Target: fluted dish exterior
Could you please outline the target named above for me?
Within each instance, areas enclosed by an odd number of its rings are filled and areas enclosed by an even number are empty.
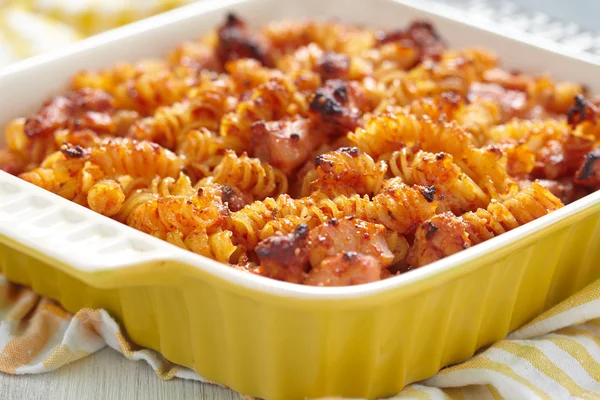
[[[269,399],[299,399],[329,395],[371,398],[395,394],[407,384],[432,376],[442,367],[470,358],[476,350],[504,337],[507,333],[600,277],[600,193],[596,193],[518,229],[436,263],[392,279],[361,286],[341,288],[315,288],[284,283],[246,274],[170,245],[80,207],[0,171],[0,269],[10,280],[30,286],[41,294],[56,299],[71,312],[83,307],[104,308],[120,322],[129,338],[140,345],[157,350],[173,362],[196,369],[205,378],[225,384],[238,391]],[[343,20],[381,26],[400,25],[417,16],[432,20],[452,46],[475,44],[493,48],[513,67],[529,71],[548,71],[558,78],[573,78],[591,84],[591,89],[600,92],[596,77],[600,69],[592,60],[558,54],[544,44],[533,45],[468,25],[457,16],[445,17],[393,0],[327,1],[309,0],[302,2],[266,0],[232,1],[205,1],[89,39],[58,53],[29,60],[0,72],[1,124],[40,105],[44,99],[61,89],[72,73],[83,68],[99,68],[120,61],[161,54],[182,40],[196,37],[232,8],[256,24],[286,17],[336,16]]]

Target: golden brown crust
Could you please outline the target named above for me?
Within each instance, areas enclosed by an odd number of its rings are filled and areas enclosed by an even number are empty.
[[[308,233],[308,226],[304,224],[300,224],[294,232],[286,235],[274,235],[260,242],[255,250],[261,262],[261,274],[277,279],[295,283],[300,283],[303,279],[308,266],[308,260],[309,250],[306,245]]]

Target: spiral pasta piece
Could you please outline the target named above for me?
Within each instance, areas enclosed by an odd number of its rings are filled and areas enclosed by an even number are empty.
[[[80,71],[73,75],[71,82],[71,87],[75,90],[86,88],[96,89],[109,92],[113,91],[120,85],[128,81],[147,73],[155,72],[164,70],[168,67],[165,62],[159,59],[149,59],[135,63],[120,63],[110,68],[106,68],[95,72],[86,70]]]
[[[455,164],[452,155],[445,153],[433,153],[421,151],[414,152],[407,147],[391,154],[389,160],[390,170],[394,176],[400,177],[406,184],[423,186],[434,185],[439,196],[440,206],[437,212],[450,211],[457,215],[483,207],[490,202],[490,195],[480,187]]]
[[[190,174],[198,179],[209,176],[215,168],[222,160],[227,149],[237,151],[241,151],[242,145],[236,136],[220,136],[212,133],[206,129],[193,130],[186,135],[179,144],[177,150],[177,154],[184,158],[184,165]]]
[[[169,105],[182,100],[187,96],[189,90],[197,81],[195,77],[187,73],[182,73],[169,69],[154,69],[135,75],[129,79],[117,84],[112,91],[114,98],[115,106],[120,109],[134,110],[145,116],[150,115],[159,107]]]
[[[506,124],[494,126],[490,131],[490,136],[505,149],[508,156],[508,164],[509,172],[515,176],[530,174],[538,178],[555,179],[574,173],[582,159],[592,148],[595,139],[588,135],[581,135],[572,131],[572,127],[561,121],[547,120],[543,121],[513,120]]]
[[[165,177],[177,177],[183,168],[183,160],[168,150],[152,142],[134,140],[123,138],[116,138],[105,141],[101,146],[85,149],[80,147],[67,145],[61,150],[70,157],[88,159],[102,169],[107,176],[127,175],[152,179],[156,176]]]
[[[510,193],[516,187],[503,165],[506,161],[502,152],[498,148],[492,147],[478,148],[473,145],[471,135],[467,133],[455,123],[445,124],[436,124],[427,118],[419,118],[404,114],[387,114],[369,119],[365,128],[359,128],[354,132],[349,133],[348,137],[358,148],[374,157],[379,157],[387,152],[405,147],[412,144],[420,146],[424,150],[432,152],[445,152],[452,155],[462,170],[494,198]]]
[[[238,156],[232,151],[228,150],[218,166],[214,169],[213,176],[214,182],[231,186],[236,187],[245,192],[249,192],[257,199],[262,199],[275,196],[287,192],[288,184],[287,177],[279,170],[266,163],[262,162],[258,159],[249,157],[245,154]]]
[[[250,58],[242,58],[228,62],[225,66],[225,69],[237,87],[239,91],[253,90],[273,79],[283,79],[284,77],[281,70],[266,67],[261,64],[258,60]]]
[[[91,162],[80,159],[70,159],[59,152],[49,156],[44,166],[36,168],[31,171],[23,173],[19,177],[23,179],[69,200],[84,206],[88,206],[88,192],[97,182],[105,177],[105,175],[101,168]]]
[[[434,214],[439,202],[435,198],[436,191],[435,186],[412,186],[400,185],[393,188],[389,188],[377,195],[369,202],[367,198],[361,198],[355,195],[349,201],[341,196],[333,200],[343,212],[344,215],[349,215],[353,210],[358,217],[367,221],[379,223],[396,232],[403,234],[409,231],[419,223]]]
[[[237,246],[233,244],[231,239],[232,233],[228,231],[220,231],[208,235],[204,229],[197,229],[184,236],[182,232],[178,231],[167,233],[165,240],[170,243],[182,248],[226,264],[230,263],[232,256],[237,250]]]
[[[124,221],[129,226],[162,239],[166,238],[168,233],[179,232],[185,236],[196,229],[207,229],[218,225],[222,219],[224,211],[222,204],[213,197],[209,191],[205,193],[201,191],[197,194],[185,196],[177,195],[170,195],[162,197],[147,197],[146,201],[138,203],[136,207],[130,210]]]
[[[468,132],[472,134],[478,144],[482,145],[488,142],[488,131],[502,120],[502,112],[501,107],[498,103],[491,101],[479,101],[463,106],[455,115],[455,120]]]
[[[117,214],[121,209],[125,200],[125,195],[121,186],[118,182],[111,180],[101,180],[93,185],[88,192],[87,197],[87,203],[92,210],[100,214],[111,217]]]
[[[239,243],[243,243],[247,249],[253,249],[264,236],[261,237],[261,230],[265,229],[266,225],[270,222],[280,218],[295,218],[291,216],[305,216],[316,215],[318,219],[324,221],[328,218],[328,214],[324,213],[317,207],[317,203],[320,198],[327,198],[327,196],[320,194],[313,194],[310,198],[296,199],[292,199],[288,194],[283,194],[275,198],[267,198],[261,201],[255,201],[236,212],[231,213],[227,221],[227,229],[233,231],[233,236]],[[292,226],[283,221],[278,225],[273,224],[271,228],[268,228],[265,232],[272,230],[274,233],[278,226]],[[300,219],[295,222],[302,223]]]
[[[234,107],[234,102],[230,101],[232,92],[231,83],[220,78],[192,90],[189,95],[189,99],[175,104],[158,108],[152,117],[144,118],[133,125],[129,132],[129,136],[133,138],[155,142],[168,149],[173,150],[178,146],[188,131],[204,128],[214,132],[218,132],[221,118]]]
[[[194,71],[210,70],[215,71],[220,71],[221,67],[220,63],[215,54],[215,45],[212,41],[211,34],[209,36],[199,41],[187,41],[177,46],[167,54],[167,60],[171,65],[178,66]]]

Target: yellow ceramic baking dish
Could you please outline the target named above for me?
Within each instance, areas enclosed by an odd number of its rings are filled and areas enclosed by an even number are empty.
[[[406,384],[432,376],[442,367],[469,358],[479,348],[493,342],[600,276],[600,191],[532,223],[436,263],[389,280],[354,287],[332,288],[305,287],[246,274],[170,245],[85,209],[0,171],[0,267],[9,279],[32,287],[40,293],[58,300],[71,312],[83,307],[104,308],[120,322],[135,343],[160,351],[169,360],[195,369],[203,376],[241,392],[270,399],[298,399],[330,395],[370,398],[395,394]],[[194,37],[213,26],[231,8],[257,24],[284,17],[337,17],[343,20],[381,26],[399,26],[418,16],[432,20],[452,46],[476,44],[492,48],[512,67],[530,71],[548,71],[559,78],[584,81],[599,93],[600,86],[595,81],[600,68],[592,62],[524,43],[466,24],[457,17],[445,17],[394,1],[306,0],[302,2],[267,0],[246,1],[206,1],[86,40],[58,53],[23,62],[0,73],[0,125],[39,106],[46,97],[62,89],[72,73],[81,68],[99,68],[119,61],[160,54],[186,38]]]

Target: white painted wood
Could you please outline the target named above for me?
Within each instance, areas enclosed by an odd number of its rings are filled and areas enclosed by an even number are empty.
[[[162,381],[145,362],[134,362],[128,360],[112,349],[106,348],[91,356],[68,365],[56,371],[40,375],[14,376],[0,373],[0,400],[96,400],[100,399],[111,400],[162,400],[166,399],[223,400],[239,400],[240,396],[233,391],[213,385],[179,379]]]

